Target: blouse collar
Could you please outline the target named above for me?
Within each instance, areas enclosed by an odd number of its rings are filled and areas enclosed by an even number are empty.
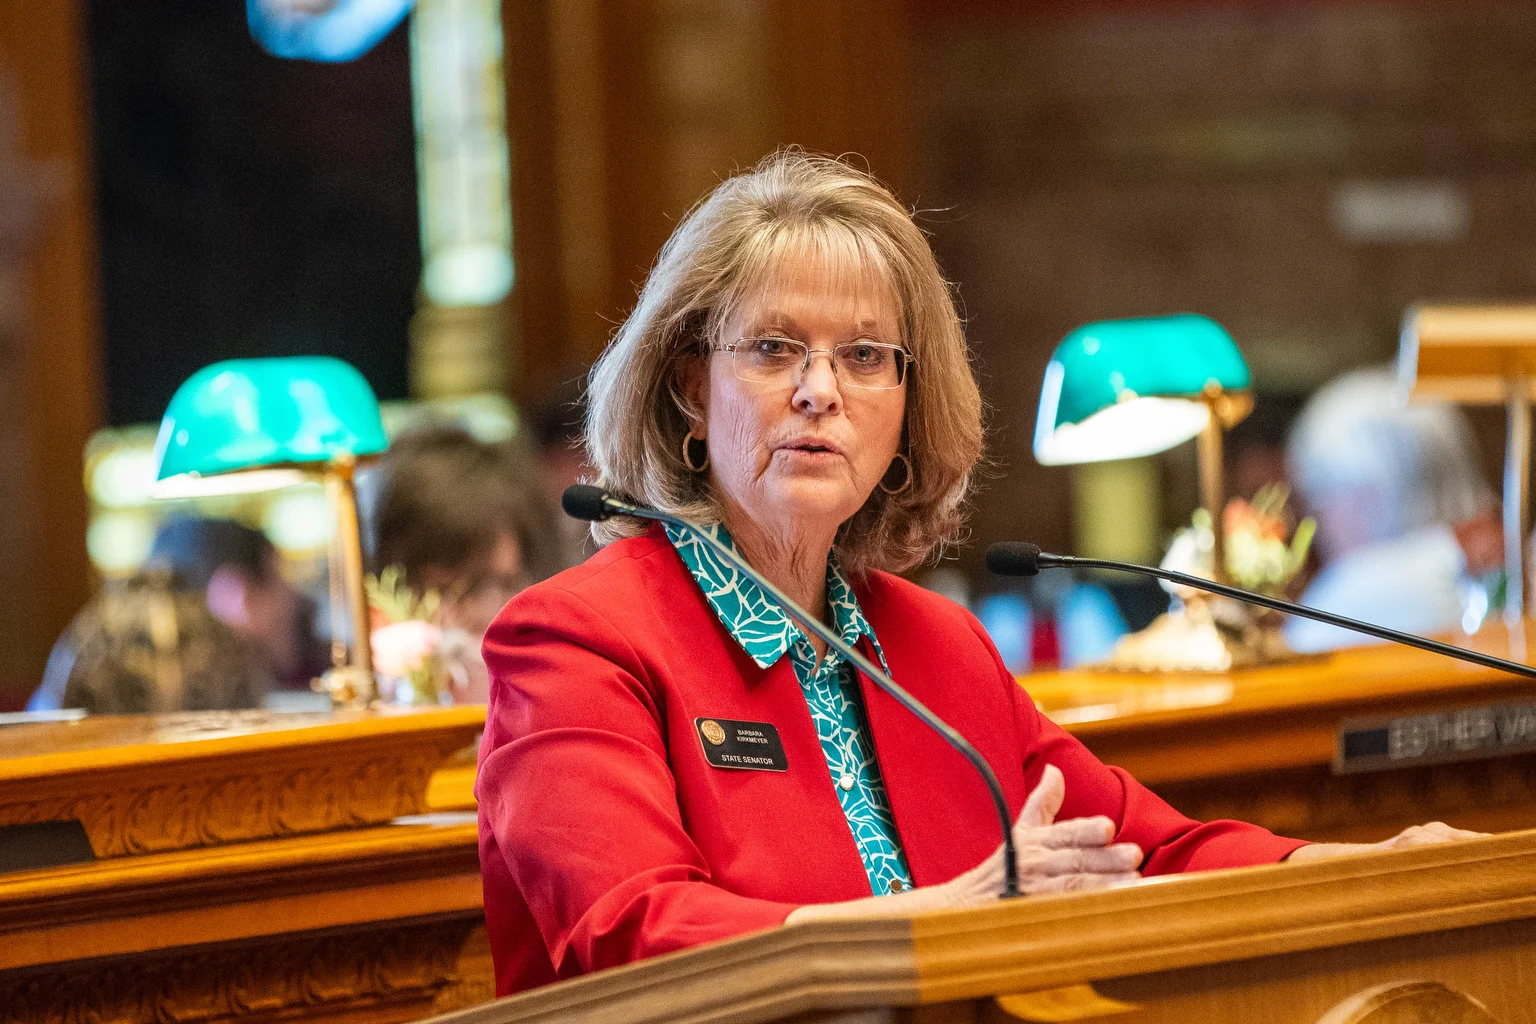
[[[791,649],[796,639],[805,636],[800,628],[757,584],[720,559],[713,550],[685,530],[666,524],[666,533],[722,624],[759,667],[766,669]],[[827,598],[832,614],[833,625],[841,639],[852,646],[862,636],[875,637],[859,606],[852,587],[833,555],[829,553],[826,576]],[[722,523],[701,526],[734,552],[734,542]]]

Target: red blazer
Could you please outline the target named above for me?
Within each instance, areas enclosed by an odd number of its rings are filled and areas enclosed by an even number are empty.
[[[762,671],[725,630],[665,535],[655,528],[646,536],[611,544],[587,562],[519,594],[492,624],[483,646],[493,685],[477,783],[486,920],[500,994],[779,924],[796,905],[867,898],[871,891],[789,657]],[[1118,823],[1117,841],[1135,842],[1149,853],[1142,871],[1155,874],[1274,862],[1301,844],[1235,821],[1200,824],[1185,818],[1118,768],[1108,767],[1042,715],[1011,675],[977,620],[953,602],[878,571],[854,586],[863,611],[879,639],[893,676],[977,746],[999,777],[1014,816],[1049,761],[1062,769],[1067,785],[1061,819],[1102,814]],[[870,728],[896,825],[917,886],[939,884],[980,863],[1001,841],[988,790],[965,760],[890,698],[861,679]],[[693,723],[697,716],[772,723],[783,741],[788,772],[718,769],[707,764]]]

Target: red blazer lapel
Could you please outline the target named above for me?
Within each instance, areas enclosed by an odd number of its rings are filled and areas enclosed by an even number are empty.
[[[656,623],[650,654],[665,659],[667,684],[655,687],[662,697],[671,762],[686,826],[707,858],[744,867],[760,885],[777,873],[786,876],[773,884],[805,893],[806,900],[832,902],[869,895],[867,874],[838,799],[816,729],[788,654],[762,670],[728,632],[682,561],[657,528],[657,541],[668,546],[667,556],[656,560],[644,582],[668,613]],[[789,765],[786,773],[725,770],[707,765],[693,719],[711,717],[772,724],[778,732]]]
[[[1002,842],[995,808],[984,782],[962,754],[861,674],[860,681],[874,743],[893,814],[917,886],[941,883],[978,864]],[[859,590],[860,605],[877,637],[893,678],[976,746],[1001,780],[1013,817],[1022,805],[1025,786],[1011,696],[999,674],[984,644],[971,630],[953,627],[959,616],[946,622],[913,621],[911,601],[889,600],[892,577],[874,573]],[[872,659],[875,653],[867,638],[860,643]]]

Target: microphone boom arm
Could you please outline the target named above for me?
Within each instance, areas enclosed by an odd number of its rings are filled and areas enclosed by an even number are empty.
[[[806,613],[790,598],[758,573],[735,552],[709,533],[689,521],[655,509],[633,506],[605,493],[601,503],[610,516],[616,514],[666,523],[683,529],[702,541],[720,558],[754,580],[791,616],[834,649],[843,654],[868,679],[941,736],[952,747],[969,761],[985,781],[1002,825],[1004,858],[1004,898],[1019,897],[1017,857],[1009,811],[1000,783],[990,766],[973,745],[906,690],[824,624]]]
[[[1057,555],[1041,552],[1038,557],[1039,565],[1045,567],[1107,569],[1152,577],[1289,614],[1307,618],[1327,624],[1528,678],[1536,678],[1536,667],[1531,666],[1328,612],[1269,597],[1173,570],[1093,558]]]

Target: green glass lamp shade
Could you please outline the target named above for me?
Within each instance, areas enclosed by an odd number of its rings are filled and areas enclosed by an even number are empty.
[[[1046,371],[1034,437],[1034,453],[1041,464],[1056,465],[1139,457],[1167,450],[1199,434],[1210,421],[1210,404],[1202,398],[1213,390],[1238,393],[1250,387],[1249,369],[1230,334],[1215,321],[1195,313],[1095,322],[1072,331],[1056,349]]]
[[[346,362],[328,357],[286,357],[232,360],[213,364],[193,374],[175,393],[164,416],[156,443],[158,493],[198,490],[193,486],[178,488],[175,483],[193,484],[206,478],[250,470],[290,470],[384,452],[387,442],[376,396],[362,375]],[[202,490],[245,489],[231,480]]]

